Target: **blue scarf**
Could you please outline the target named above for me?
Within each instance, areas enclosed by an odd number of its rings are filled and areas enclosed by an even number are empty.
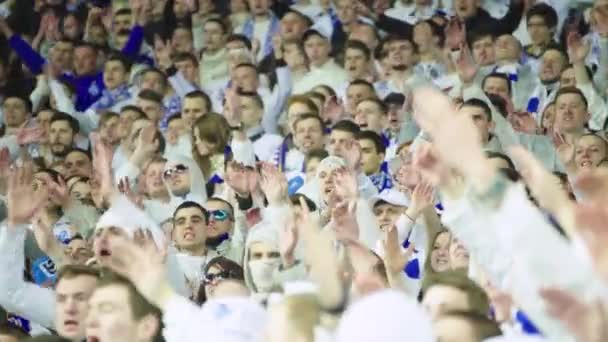
[[[280,23],[279,19],[273,14],[275,13],[269,12],[270,21],[270,25],[268,30],[264,39],[263,45],[261,46],[263,54],[262,57],[263,58],[269,55],[273,52],[272,37],[278,32]],[[254,38],[254,31],[255,25],[254,18],[249,18],[243,25],[243,29],[242,34],[248,38],[251,42]]]
[[[98,101],[94,103],[91,108],[96,111],[107,110],[115,105],[120,102],[125,101],[131,98],[131,94],[127,85],[123,85],[111,91],[107,89],[103,91],[101,96]]]
[[[376,188],[377,188],[379,193],[387,189],[391,189],[393,185],[392,186],[392,181],[390,176],[387,171],[382,170],[382,166],[380,172],[377,173],[370,176],[369,177],[372,182]],[[383,165],[385,164],[384,162]]]

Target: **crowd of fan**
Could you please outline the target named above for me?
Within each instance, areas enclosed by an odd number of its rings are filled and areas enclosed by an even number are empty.
[[[76,0],[2,0],[0,10],[0,341],[145,342],[225,341],[230,342],[355,342],[608,341],[608,106],[608,0]]]

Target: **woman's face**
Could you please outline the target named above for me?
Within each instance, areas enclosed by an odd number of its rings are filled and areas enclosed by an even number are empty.
[[[449,245],[449,252],[450,266],[452,270],[455,270],[464,268],[468,268],[469,262],[469,254],[465,247],[462,245],[456,237],[452,236],[451,241]]]
[[[432,247],[432,250],[430,256],[430,261],[431,269],[435,272],[442,272],[446,271],[450,269],[449,254],[449,250],[451,235],[449,232],[443,232],[438,234]]]
[[[199,127],[195,127],[194,132],[194,141],[197,151],[201,157],[205,157],[209,156],[213,154],[217,148],[217,144],[209,142],[209,141],[200,138],[200,132],[198,128]]]
[[[88,199],[92,198],[91,197],[91,188],[89,182],[86,182],[80,181],[75,183],[74,183],[72,187],[71,188],[70,194],[75,198],[80,201]]]
[[[213,298],[215,289],[221,280],[223,271],[222,269],[215,265],[209,268],[205,276],[205,292],[208,300]]]
[[[587,135],[582,137],[576,142],[575,153],[575,161],[576,165],[579,170],[590,169],[597,167],[599,163],[607,158],[606,143],[599,137],[591,135]]]

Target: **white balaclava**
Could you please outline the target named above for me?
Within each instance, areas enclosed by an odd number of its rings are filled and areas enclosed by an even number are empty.
[[[267,293],[271,291],[274,286],[274,275],[278,270],[280,263],[280,258],[260,260],[251,260],[250,252],[250,248],[253,243],[262,242],[268,244],[274,248],[279,249],[279,238],[277,230],[271,225],[261,222],[252,228],[249,233],[247,238],[244,263],[245,279],[247,285],[253,292],[260,293]]]

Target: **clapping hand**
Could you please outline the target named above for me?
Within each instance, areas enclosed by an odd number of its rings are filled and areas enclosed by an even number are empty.
[[[32,185],[34,180],[33,173],[33,164],[27,161],[23,166],[12,169],[9,173],[8,191],[7,195],[8,213],[8,221],[10,226],[29,223],[35,213],[47,204],[48,200],[48,193],[46,187],[40,187],[37,192]]]
[[[262,163],[260,170],[261,171],[260,178],[260,187],[266,198],[270,206],[277,206],[288,202],[288,184],[285,175],[274,165],[267,163]]]

